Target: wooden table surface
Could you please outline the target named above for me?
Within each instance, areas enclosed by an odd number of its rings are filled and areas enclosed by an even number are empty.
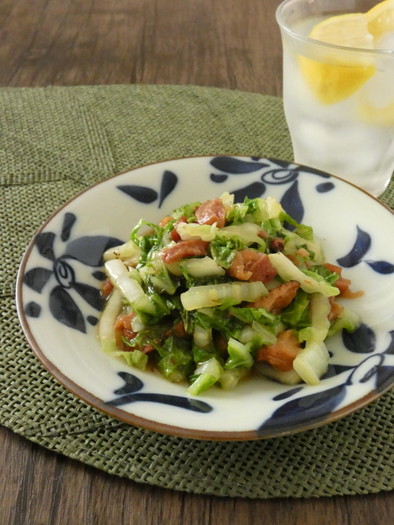
[[[191,84],[234,89],[281,96],[281,43],[274,15],[279,0],[0,0],[0,87],[134,83],[155,84]],[[387,525],[392,522],[394,510],[392,493],[363,496],[312,499],[250,500],[193,495],[149,486],[118,478],[46,450],[0,426],[0,524],[43,525],[138,524],[183,525],[233,524],[299,525]]]

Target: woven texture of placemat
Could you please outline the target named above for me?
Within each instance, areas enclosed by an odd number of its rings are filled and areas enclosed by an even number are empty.
[[[0,134],[0,227],[2,261],[0,268],[0,372],[1,386],[0,423],[33,442],[107,472],[143,483],[201,494],[252,498],[307,497],[376,493],[394,488],[393,421],[394,392],[387,393],[370,405],[341,420],[316,429],[286,437],[252,442],[212,442],[182,439],[158,434],[121,423],[88,406],[66,390],[41,366],[26,342],[18,322],[14,298],[17,269],[26,246],[42,223],[56,208],[93,183],[127,169],[162,160],[193,155],[234,154],[292,159],[292,151],[280,99],[256,94],[189,86],[119,86],[27,88],[0,88],[0,111],[3,119]],[[394,183],[380,199],[389,206],[394,205]]]

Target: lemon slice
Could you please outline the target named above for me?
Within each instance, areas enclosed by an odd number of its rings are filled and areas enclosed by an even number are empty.
[[[368,25],[368,29],[375,39],[379,38],[383,35],[392,31],[394,31],[394,0],[386,0],[381,2],[368,11],[365,16],[366,16]]]
[[[365,14],[368,22],[368,29],[375,39],[376,47],[379,47],[381,37],[387,36],[391,33],[394,34],[394,0],[386,0],[376,5]],[[359,116],[366,122],[382,126],[394,126],[394,97],[393,101],[385,106],[381,106],[373,105],[369,102],[360,103],[359,112]]]
[[[354,48],[372,49],[374,46],[373,37],[369,31],[368,26],[368,19],[363,13],[349,13],[343,15],[333,16],[322,21],[315,26],[310,33],[310,38],[328,43]]]
[[[379,107],[373,106],[369,103],[365,103],[359,107],[359,116],[362,120],[371,124],[382,126],[394,126],[394,103],[384,107]]]
[[[332,104],[342,101],[358,90],[375,72],[375,65],[365,57],[350,53],[338,54],[334,49],[328,50],[317,60],[305,57],[300,57],[300,67],[303,75],[312,90],[320,102],[324,104]],[[368,18],[363,13],[351,13],[328,18],[317,24],[310,33],[310,38],[323,42],[351,48],[368,49],[374,49],[374,39],[368,28]]]

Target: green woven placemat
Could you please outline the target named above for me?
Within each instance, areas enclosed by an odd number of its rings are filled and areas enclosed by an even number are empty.
[[[253,442],[206,442],[169,437],[126,425],[107,416],[86,405],[58,384],[42,367],[27,344],[18,323],[14,298],[16,272],[25,247],[41,224],[57,207],[94,182],[126,169],[157,161],[190,155],[233,154],[276,157],[291,160],[292,153],[280,99],[255,94],[209,88],[173,86],[96,86],[96,87],[0,89],[0,184],[1,190],[0,227],[2,262],[0,268],[0,364],[1,386],[0,423],[40,445],[108,472],[139,482],[196,493],[255,498],[324,496],[374,493],[394,488],[393,443],[393,392],[386,394],[367,407],[341,420],[320,428],[287,437]],[[388,205],[394,205],[394,183],[381,199]]]

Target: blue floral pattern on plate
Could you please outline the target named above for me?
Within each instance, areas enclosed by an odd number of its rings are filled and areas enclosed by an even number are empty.
[[[375,200],[349,184],[325,173],[277,159],[217,156],[179,159],[140,168],[111,178],[90,188],[58,210],[39,231],[30,245],[22,262],[18,280],[18,310],[22,326],[34,351],[51,373],[74,393],[97,408],[130,423],[174,435],[205,439],[254,439],[281,435],[317,426],[338,418],[373,400],[393,384],[394,370],[394,320],[392,310],[394,291],[394,251],[385,241],[393,226],[393,215]],[[317,387],[281,385],[264,378],[252,378],[230,393],[215,389],[198,399],[185,395],[185,385],[172,385],[153,372],[141,372],[105,355],[98,344],[95,329],[102,304],[99,288],[104,276],[102,269],[102,254],[108,248],[125,241],[134,225],[141,217],[155,222],[181,204],[217,196],[226,191],[234,193],[236,200],[273,195],[295,219],[311,225],[322,239],[328,260],[342,266],[356,288],[365,289],[365,296],[352,304],[365,321],[355,333],[334,336],[328,345],[331,355],[329,371]]]

